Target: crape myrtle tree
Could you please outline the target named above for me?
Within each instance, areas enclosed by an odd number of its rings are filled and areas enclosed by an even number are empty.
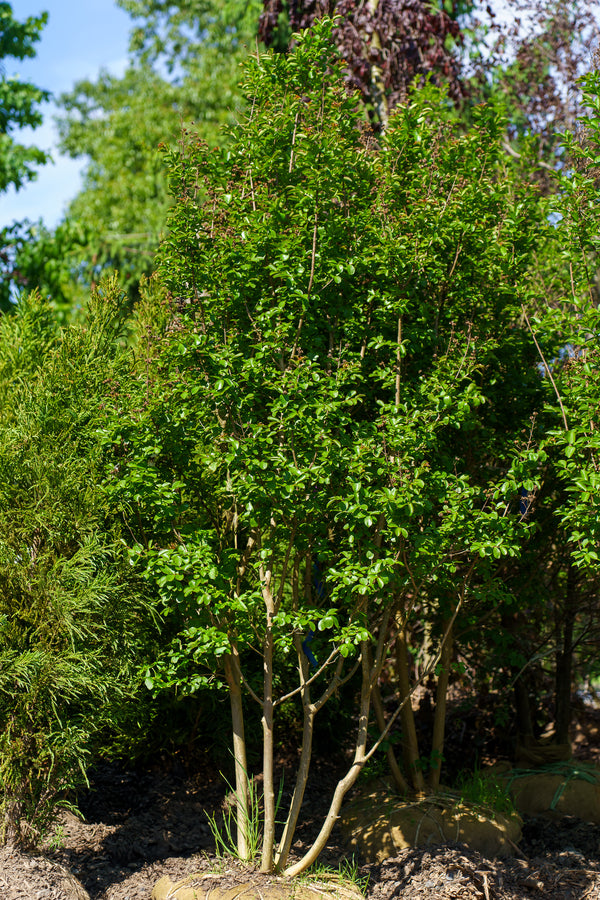
[[[170,159],[175,204],[160,262],[172,312],[139,343],[139,396],[128,415],[120,415],[110,435],[114,457],[106,486],[126,521],[132,563],[147,578],[174,639],[147,674],[150,689],[174,688],[183,693],[226,683],[231,704],[240,856],[248,857],[248,782],[242,697],[244,691],[260,708],[263,733],[264,820],[261,867],[298,874],[314,860],[325,844],[346,793],[393,723],[389,719],[375,744],[369,745],[369,703],[385,658],[390,626],[405,627],[416,613],[433,621],[439,641],[428,672],[441,663],[440,703],[443,708],[453,630],[458,617],[494,583],[497,559],[516,554],[529,526],[519,511],[518,492],[534,463],[517,434],[499,436],[480,411],[496,403],[498,373],[510,368],[516,385],[527,395],[530,373],[506,363],[521,337],[517,322],[518,282],[529,255],[537,218],[535,196],[506,172],[499,140],[504,124],[494,108],[481,108],[469,132],[459,127],[443,92],[429,86],[396,111],[379,143],[364,126],[355,96],[348,94],[332,40],[332,23],[326,19],[298,38],[293,54],[257,56],[244,69],[248,114],[229,135],[227,150],[211,150],[191,132]],[[352,763],[335,790],[328,816],[314,845],[299,862],[289,865],[288,858],[308,776],[315,717],[337,688],[356,673],[361,685]],[[303,709],[303,730],[296,785],[282,833],[275,834],[274,725],[278,709],[293,698]],[[472,473],[464,461],[469,440],[487,442],[489,464]],[[438,749],[443,745],[443,714],[434,739]]]
[[[547,351],[543,362],[548,395],[548,405],[554,412],[554,423],[544,447],[552,464],[561,502],[553,508],[558,527],[565,537],[564,594],[556,643],[556,732],[566,741],[570,722],[571,688],[575,671],[583,681],[599,677],[596,655],[598,628],[597,590],[600,573],[600,530],[598,491],[600,484],[598,418],[600,403],[600,382],[598,372],[600,321],[598,310],[598,150],[600,143],[600,77],[597,55],[594,68],[581,82],[583,103],[588,113],[579,120],[577,129],[565,135],[564,150],[568,163],[560,177],[553,207],[556,217],[556,241],[564,274],[564,294],[551,310],[540,311],[537,327],[547,343],[560,343],[560,353],[551,358]]]

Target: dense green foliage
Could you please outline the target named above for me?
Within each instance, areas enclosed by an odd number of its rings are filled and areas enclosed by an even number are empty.
[[[51,309],[35,294],[20,302],[17,312],[0,320],[0,779],[3,840],[36,843],[56,816],[56,806],[69,801],[65,790],[85,779],[85,770],[100,746],[106,746],[128,719],[135,719],[136,668],[150,632],[146,603],[123,549],[119,529],[109,515],[101,488],[103,427],[111,410],[119,405],[119,381],[123,371],[123,356],[118,350],[123,308],[114,282],[93,296],[85,325],[59,330]]]
[[[124,4],[143,23],[133,33],[133,63],[123,78],[80,84],[68,99],[63,144],[91,159],[84,191],[72,206],[77,219],[55,233],[18,234],[21,284],[41,287],[0,320],[0,774],[6,840],[35,840],[88,763],[152,702],[216,693],[230,699],[238,813],[238,851],[247,857],[248,762],[244,722],[262,720],[263,831],[261,868],[296,873],[312,861],[325,843],[345,794],[378,748],[384,750],[399,788],[436,790],[443,763],[447,692],[452,679],[484,688],[515,689],[513,740],[535,742],[545,721],[534,706],[542,679],[554,678],[554,740],[568,740],[572,683],[599,675],[588,641],[598,633],[598,445],[597,176],[600,81],[596,71],[582,85],[589,114],[577,135],[566,135],[561,172],[538,167],[544,144],[531,135],[515,150],[506,141],[519,133],[494,82],[490,101],[461,112],[440,86],[416,84],[374,135],[335,48],[334,22],[319,21],[285,54],[255,54],[246,61],[240,90],[227,94],[253,11],[246,6],[197,3],[183,7],[132,1]],[[293,867],[287,863],[309,770],[315,726],[343,685],[356,699],[352,757],[315,846]],[[300,751],[295,789],[282,833],[274,829],[276,722],[283,716]],[[116,262],[134,305],[125,303],[114,276],[78,311],[79,323],[65,324],[63,299],[81,303],[68,272],[91,281]],[[431,735],[418,737],[409,694],[423,684],[433,702]],[[215,91],[194,99],[191,85],[213,58]],[[157,275],[145,280],[161,233]],[[77,266],[76,244],[86,247],[86,266]],[[390,738],[399,735],[403,759],[397,761]],[[230,122],[219,140],[216,125]]]
[[[13,132],[28,126],[34,127],[42,122],[38,106],[50,96],[47,91],[13,77],[7,77],[4,70],[5,60],[35,56],[34,44],[40,39],[40,34],[47,19],[47,13],[37,17],[28,17],[23,23],[15,19],[11,5],[4,1],[0,5],[0,194],[11,185],[19,189],[26,181],[35,177],[36,167],[47,161],[47,155],[37,148],[23,146],[14,139]]]
[[[126,510],[135,542],[131,551],[170,625],[180,629],[148,677],[149,687],[174,686],[183,693],[215,684],[219,672],[234,687],[244,684],[261,705],[265,736],[264,754],[265,798],[269,798],[274,711],[290,691],[301,694],[305,712],[304,752],[310,757],[308,661],[320,667],[311,680],[322,704],[359,658],[368,684],[383,663],[382,646],[392,619],[405,632],[424,620],[451,645],[452,627],[503,597],[496,560],[517,555],[531,524],[520,512],[519,490],[535,490],[537,455],[522,437],[522,421],[542,398],[528,334],[521,324],[521,288],[541,217],[535,191],[510,172],[501,144],[505,124],[495,107],[483,107],[466,133],[439,89],[415,91],[411,103],[398,109],[379,144],[361,125],[360,108],[346,91],[327,23],[317,25],[288,56],[263,56],[247,64],[244,89],[250,113],[230,134],[226,150],[212,150],[192,135],[170,161],[176,200],[159,267],[177,310],[173,338],[167,336],[154,379],[140,372],[145,401],[119,420],[113,440],[118,469],[110,492]],[[250,650],[264,659],[264,678],[245,673]],[[263,868],[273,866],[273,833],[265,826]],[[301,686],[292,688],[286,657],[297,659]],[[373,671],[365,675],[370,641],[380,638]],[[433,781],[440,777],[440,735],[434,738]],[[287,863],[286,830],[276,857],[277,866]],[[359,734],[356,759],[368,753]]]

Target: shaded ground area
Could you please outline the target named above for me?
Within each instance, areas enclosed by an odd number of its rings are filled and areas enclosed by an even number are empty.
[[[408,850],[396,859],[387,861],[372,871],[373,880],[368,895],[371,900],[390,900],[395,897],[410,900],[429,900],[433,898],[484,898],[488,900],[520,900],[524,898],[553,898],[557,900],[598,900],[600,896],[600,872],[598,859],[585,859],[578,854],[560,853],[527,860],[513,857],[505,860],[489,860],[461,845],[450,844],[429,849]],[[556,840],[560,842],[561,826],[557,824],[551,826]]]
[[[63,846],[48,849],[44,857],[0,852],[0,897],[4,900],[85,900],[68,877],[69,872],[78,879],[92,900],[149,900],[153,885],[166,874],[175,882],[196,871],[212,871],[215,884],[233,884],[236,879],[248,881],[231,863],[216,859],[204,808],[220,810],[224,800],[220,782],[205,775],[190,779],[172,774],[123,772],[108,766],[97,773],[92,789],[82,802],[85,822],[66,813],[58,837]],[[533,818],[525,823],[521,855],[505,860],[489,860],[461,845],[451,844],[407,851],[381,865],[361,868],[358,874],[369,877],[367,895],[370,900],[453,898],[482,898],[486,900],[515,900],[519,898],[554,898],[560,900],[600,900],[600,828],[570,817],[554,821]],[[325,770],[310,785],[303,824],[294,852],[300,853],[315,831],[332,787],[332,773]],[[345,856],[339,835],[335,831],[322,861],[336,864]],[[260,883],[263,876],[253,873],[250,880]]]
[[[0,900],[150,900],[151,888],[166,875],[174,882],[198,871],[210,872],[214,886],[250,880],[264,887],[269,882],[257,873],[241,872],[237,864],[215,858],[214,845],[205,810],[219,814],[226,802],[223,783],[213,765],[188,778],[184,770],[125,771],[109,764],[95,771],[91,788],[79,801],[84,821],[66,813],[54,841],[41,856],[0,850]],[[360,868],[357,873],[368,881],[367,900],[449,900],[465,898],[488,900],[526,900],[532,898],[559,900],[600,900],[600,828],[573,817],[551,820],[536,818],[525,821],[518,854],[506,860],[490,860],[462,845],[453,844],[408,850],[380,865]],[[294,851],[296,857],[302,854],[319,830],[339,772],[333,759],[317,759],[307,792]],[[599,764],[600,710],[580,710],[573,740],[575,756]],[[471,710],[472,724],[458,706],[456,716],[449,715],[450,745],[466,754],[469,742],[480,729],[480,710]],[[319,862],[335,866],[347,857],[337,828]],[[290,759],[289,771],[284,773],[284,784],[291,786],[295,757]]]

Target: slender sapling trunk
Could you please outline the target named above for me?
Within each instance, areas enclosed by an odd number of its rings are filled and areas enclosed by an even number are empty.
[[[273,870],[273,859],[275,835],[275,802],[273,752],[274,746],[274,733],[273,670],[274,660],[273,618],[275,610],[274,599],[271,590],[271,570],[264,572],[261,565],[260,571],[263,599],[265,604],[266,622],[263,656],[263,712],[262,717],[263,739],[263,779],[264,801],[264,824],[260,872],[268,873]]]
[[[430,789],[434,791],[439,787],[444,741],[448,683],[453,649],[453,632],[452,623],[445,622],[444,627],[444,637],[441,652],[440,665],[441,669],[437,681],[432,743],[431,764],[428,780]]]
[[[423,774],[419,764],[419,749],[414,716],[411,700],[409,698],[400,711],[400,715],[403,738],[403,751],[405,763],[405,768],[415,790],[420,793],[425,792],[425,784]],[[410,695],[410,681],[408,661],[408,650],[405,632],[405,624],[401,615],[397,613],[396,620],[397,627],[396,644],[396,660],[400,698],[401,702]]]
[[[228,683],[231,708],[233,739],[233,750],[235,769],[235,795],[236,809],[237,851],[241,859],[248,860],[249,854],[248,828],[249,822],[249,791],[243,711],[242,705],[241,674],[237,651],[234,647],[233,652],[225,658],[225,672]]]

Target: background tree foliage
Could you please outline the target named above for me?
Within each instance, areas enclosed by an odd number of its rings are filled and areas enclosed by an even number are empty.
[[[491,96],[501,97],[508,110],[506,149],[516,163],[522,154],[535,155],[542,167],[528,176],[544,181],[547,166],[555,165],[549,154],[556,143],[554,132],[572,126],[577,112],[573,80],[584,60],[593,17],[587,4],[540,0],[523,11],[515,3],[514,24],[471,2],[437,9],[421,3],[372,2],[268,4],[209,0],[183,4],[130,0],[121,4],[133,16],[130,46],[131,66],[122,79],[102,74],[96,82],[84,82],[62,98],[61,137],[63,151],[89,161],[83,189],[68,211],[69,222],[78,221],[77,232],[87,235],[83,252],[77,239],[71,248],[80,265],[63,267],[76,286],[54,301],[62,306],[83,297],[81,288],[95,283],[101,271],[118,269],[130,297],[137,296],[140,275],[152,272],[153,257],[171,200],[156,150],[160,142],[175,147],[183,128],[192,124],[211,145],[222,139],[220,125],[232,122],[241,111],[239,63],[260,39],[282,51],[287,48],[293,29],[307,25],[326,11],[338,14],[334,40],[347,62],[347,78],[352,90],[359,89],[374,126],[383,125],[390,111],[406,97],[410,85],[428,76],[447,87],[466,120],[471,107]],[[11,259],[9,274],[16,286],[26,265]],[[54,247],[55,259],[65,252],[62,238],[60,252]],[[40,231],[46,252],[53,251]]]
[[[471,8],[470,1],[435,6],[418,0],[374,0],[364,3],[353,0],[300,0],[294,3],[283,0],[265,0],[259,23],[259,35],[265,44],[286,51],[292,35],[306,29],[323,16],[338,17],[332,38],[345,62],[348,80],[353,90],[359,91],[367,107],[373,126],[377,129],[385,127],[390,111],[407,98],[409,86],[417,80],[428,76],[447,86],[450,96],[457,100],[464,94],[460,78],[460,59],[457,50],[462,38],[458,17],[467,15]]]
[[[527,147],[544,171],[537,171],[537,177],[548,192],[553,191],[547,176],[539,178],[551,169],[561,168],[562,136],[568,131],[575,132],[578,120],[584,110],[578,79],[589,71],[597,38],[597,9],[583,0],[510,0],[504,8],[475,7],[473,16],[466,26],[467,62],[464,72],[470,86],[469,91],[475,101],[493,96],[502,100],[508,114],[507,151],[515,157]]]
[[[145,64],[130,68],[121,79],[104,72],[96,83],[80,82],[71,94],[62,98],[62,104],[67,116],[59,124],[62,150],[72,156],[89,158],[82,189],[70,206],[67,215],[85,235],[86,240],[78,255],[85,260],[82,275],[87,283],[94,283],[105,270],[118,269],[124,287],[135,297],[141,275],[151,272],[155,250],[160,240],[169,203],[167,179],[158,149],[160,141],[175,142],[180,131],[184,111],[178,90]]]
[[[0,5],[0,194],[12,186],[18,190],[24,183],[35,178],[37,167],[48,161],[49,156],[37,147],[19,144],[14,133],[25,127],[35,127],[41,124],[42,118],[39,106],[49,98],[49,93],[32,84],[6,74],[6,67],[11,59],[23,59],[35,55],[35,45],[47,20],[47,13],[37,17],[28,17],[23,23],[14,18],[12,7],[9,3],[3,1]],[[7,309],[10,303],[10,286],[13,279],[13,269],[17,253],[10,236],[5,229],[0,235],[0,270],[4,276],[0,282],[0,311]]]
[[[87,279],[93,283],[102,271],[118,269],[124,286],[132,297],[137,296],[140,275],[152,273],[154,254],[164,228],[170,200],[165,171],[158,149],[161,144],[176,146],[183,128],[193,123],[210,143],[218,141],[222,124],[234,121],[239,103],[239,63],[253,45],[256,3],[192,3],[173,8],[172,4],[145,2],[124,2],[120,3],[134,18],[130,44],[131,64],[122,78],[103,73],[96,82],[81,82],[60,100],[64,113],[59,124],[62,150],[73,157],[89,159],[82,190],[66,212],[69,219],[76,219],[89,236],[84,251]]]
[[[47,14],[28,18],[22,22],[14,18],[11,4],[3,1],[0,5],[0,192],[5,191],[11,185],[18,189],[27,181],[35,177],[36,168],[48,160],[47,154],[34,147],[27,147],[18,143],[13,133],[27,126],[36,127],[42,121],[38,106],[49,97],[49,93],[32,84],[6,75],[6,60],[35,56],[34,44],[40,39],[42,29],[47,20]]]
[[[89,268],[84,262],[81,255],[88,242],[88,233],[77,220],[66,219],[50,231],[41,220],[35,224],[25,219],[1,230],[0,237],[3,248],[0,252],[0,309],[10,311],[18,294],[37,290],[50,305],[63,322],[70,318],[76,318],[89,295]]]

